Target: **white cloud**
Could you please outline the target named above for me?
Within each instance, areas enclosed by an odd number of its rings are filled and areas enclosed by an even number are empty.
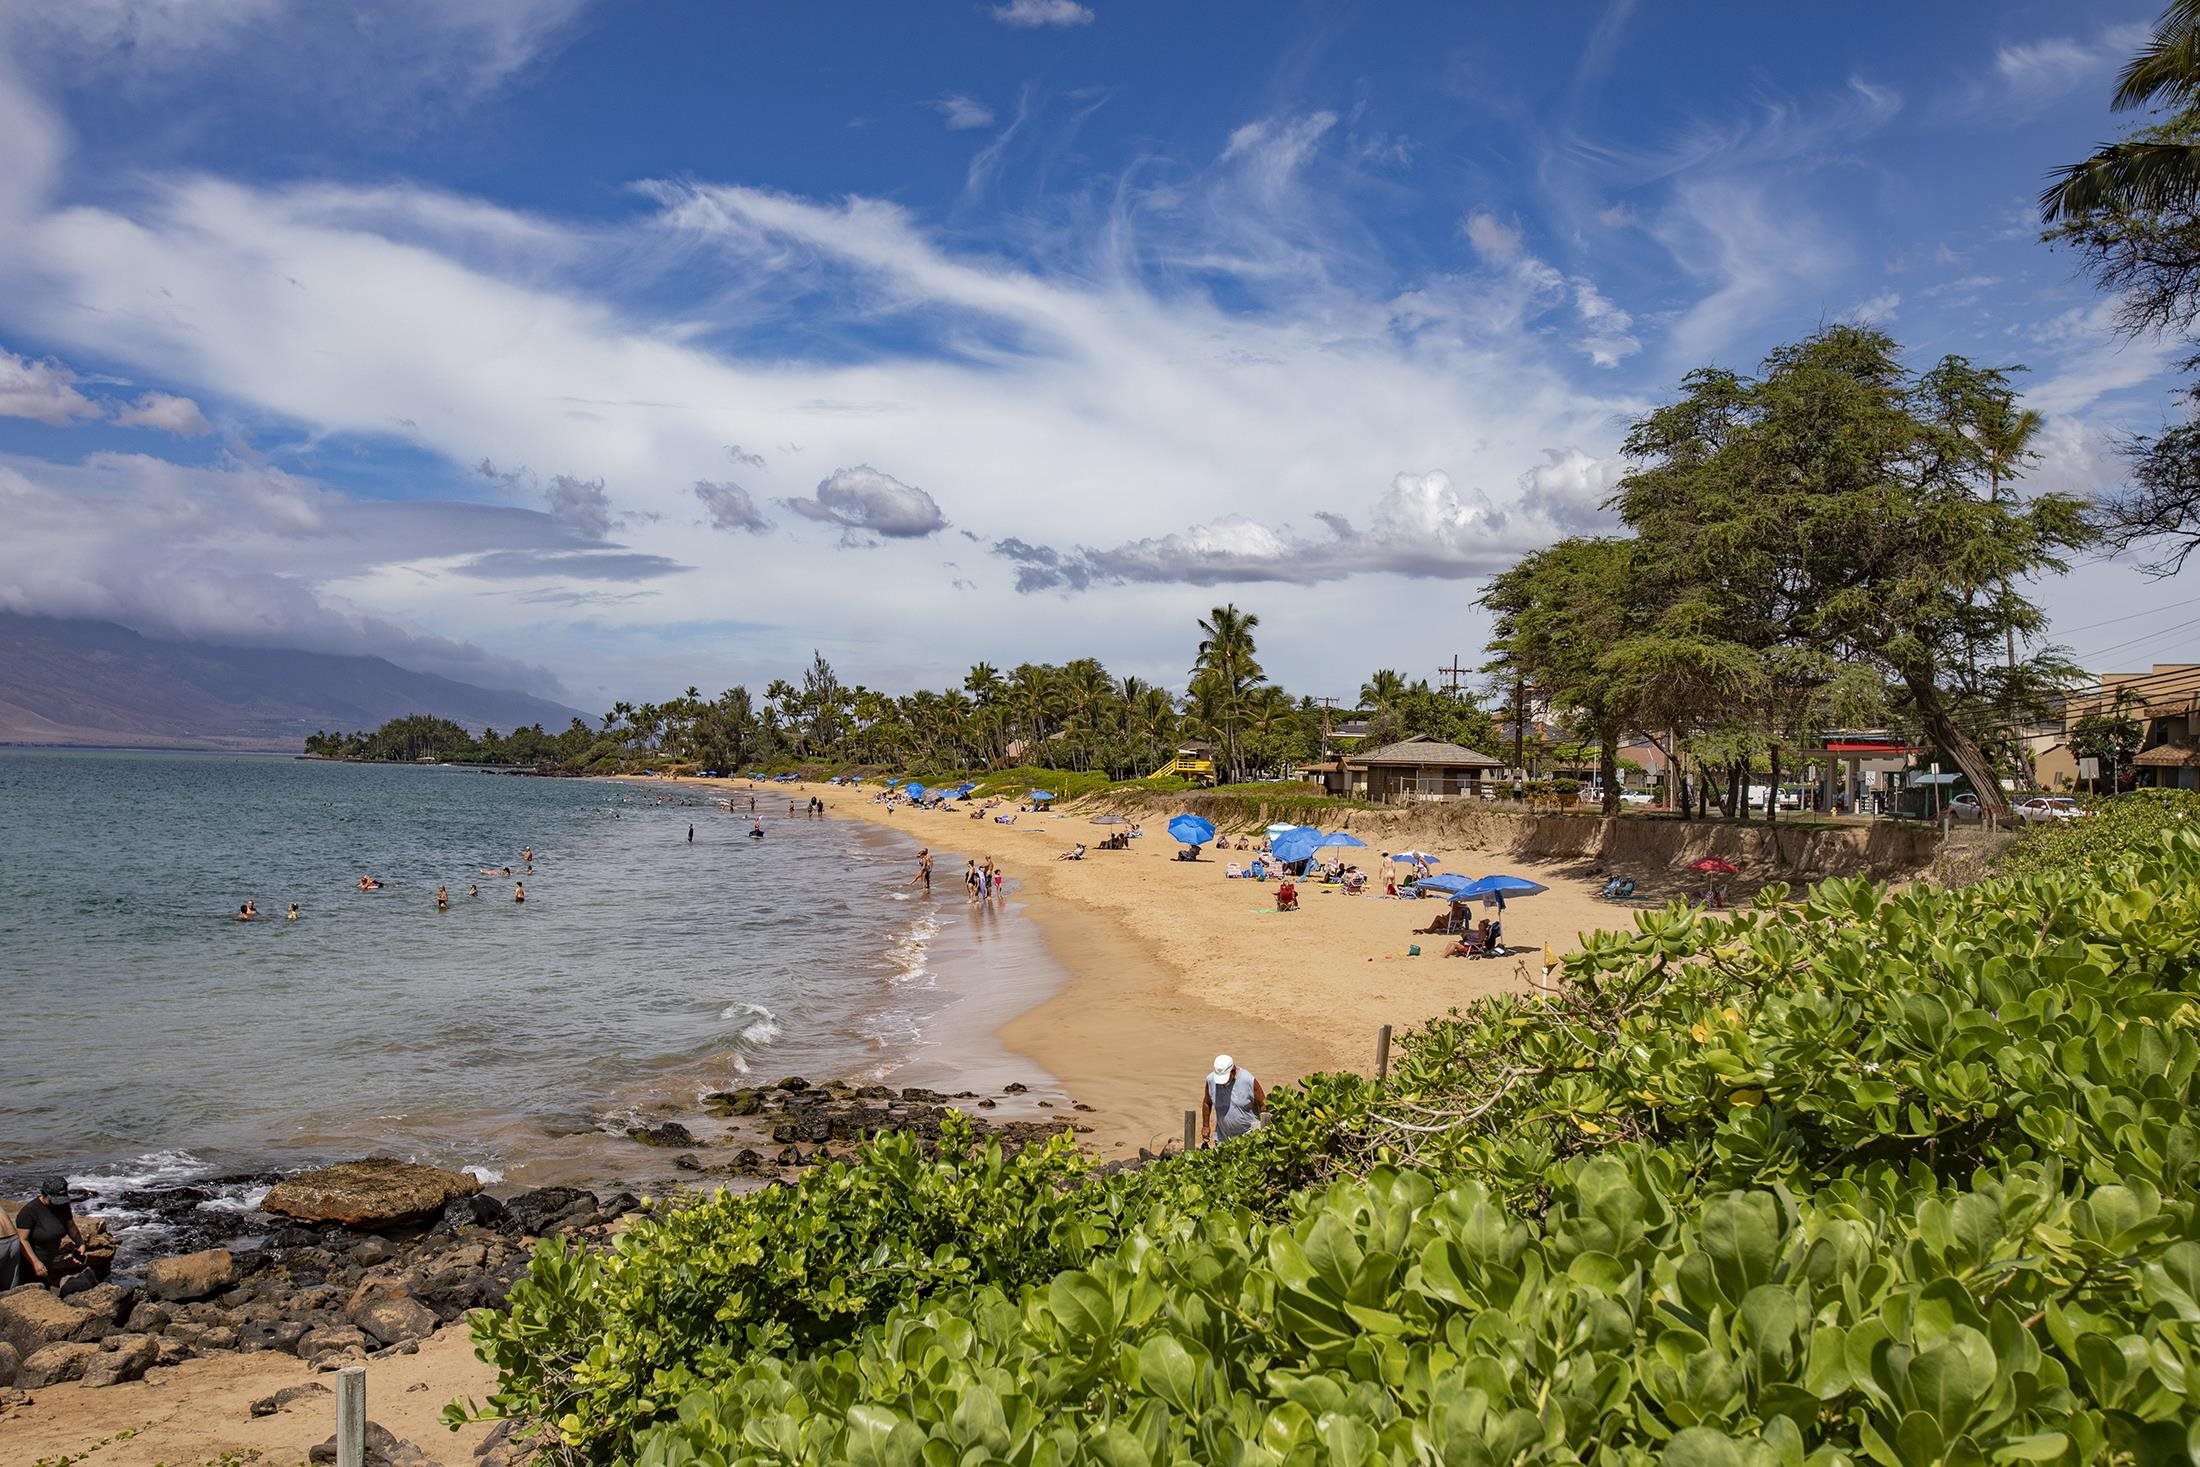
[[[1357,221],[1333,205],[1319,115],[1278,122],[1149,212],[1134,203],[1079,251],[1022,267],[948,247],[905,209],[871,198],[825,203],[739,187],[655,185],[642,215],[618,226],[562,222],[404,186],[252,188],[198,175],[0,221],[0,315],[41,339],[177,393],[212,394],[275,431],[287,424],[327,453],[399,432],[410,450],[446,464],[554,464],[570,487],[496,473],[471,482],[559,531],[556,547],[484,546],[461,558],[370,559],[329,588],[363,616],[450,627],[538,663],[554,658],[586,686],[628,689],[660,666],[668,683],[773,675],[783,637],[713,636],[686,672],[656,626],[755,623],[758,607],[796,607],[821,646],[859,648],[873,682],[928,676],[929,643],[877,632],[922,621],[938,558],[882,528],[923,525],[819,492],[820,465],[890,465],[894,482],[951,496],[957,522],[1045,545],[1070,515],[1089,544],[1128,545],[1160,526],[1217,523],[1257,485],[1259,523],[1312,525],[1339,511],[1366,536],[1380,529],[1337,494],[1406,462],[1509,484],[1557,444],[1604,451],[1625,403],[1576,388],[1560,368],[1573,343],[1523,328],[1524,313],[1580,306],[1566,279],[1428,280],[1403,293],[1381,289]],[[732,444],[804,445],[734,470],[752,501],[799,497],[876,543],[860,576],[848,576],[831,537],[783,535],[762,558],[744,536],[698,534],[696,484],[722,481]],[[982,574],[972,603],[1020,657],[1092,644],[1090,620],[1041,597],[1000,622],[1007,577]],[[1140,675],[1179,675],[1187,604],[1163,587],[1112,615],[1103,646],[1155,649]],[[544,600],[586,574],[623,577],[644,599]],[[768,328],[795,319],[823,352],[786,348]],[[893,351],[861,346],[881,320],[896,323]],[[1311,642],[1292,655],[1315,661],[1348,653]],[[569,529],[539,511],[555,495]],[[1504,511],[1525,536],[1537,517]]]
[[[1576,309],[1585,331],[1577,346],[1599,367],[1612,367],[1640,349],[1641,343],[1630,331],[1633,321],[1631,314],[1615,305],[1589,280],[1577,278],[1572,281]]]
[[[693,487],[694,494],[704,506],[712,527],[726,531],[743,531],[760,535],[770,530],[770,521],[763,515],[746,489],[733,482],[697,481]]]
[[[2023,389],[2026,404],[2050,415],[2078,413],[2094,406],[2106,397],[2150,384],[2188,351],[2188,347],[2156,338],[2131,339],[2116,328],[2118,302],[2112,297],[2104,297],[2085,306],[2071,308],[2038,325],[2028,333],[2037,355],[2032,364],[2038,376]]]
[[[611,507],[606,485],[602,479],[583,480],[571,475],[560,474],[553,477],[544,494],[552,517],[588,538],[600,540],[608,536],[611,525]]]
[[[1467,238],[1479,257],[1489,264],[1508,264],[1521,254],[1523,242],[1522,232],[1516,224],[1509,224],[1486,212],[1476,212],[1466,219],[1462,227]]]
[[[853,535],[876,535],[894,539],[922,538],[949,526],[938,504],[929,493],[864,464],[837,470],[818,484],[815,497],[794,497],[783,501],[787,507],[806,518],[842,527]]]
[[[1502,512],[1478,491],[1461,492],[1442,471],[1397,474],[1373,507],[1365,530],[1340,511],[1315,511],[1322,532],[1309,534],[1234,514],[1184,530],[1101,548],[1081,547],[1069,552],[1012,538],[994,543],[993,552],[1015,565],[1018,591],[1083,591],[1095,585],[1130,583],[1202,586],[1269,582],[1307,586],[1370,574],[1451,580],[1481,577],[1507,567],[1523,553],[1573,527],[1549,516],[1557,495],[1534,483],[1516,511]],[[1554,454],[1548,469],[1559,473],[1573,468]]]
[[[0,0],[0,35],[25,53],[82,71],[160,78],[211,55],[226,55],[268,67],[271,78],[354,110],[363,104],[381,106],[410,90],[479,92],[523,69],[566,34],[588,0],[382,0],[370,7],[333,7],[310,0],[64,0]]]
[[[994,18],[1004,24],[1019,28],[1066,27],[1090,24],[1095,18],[1092,9],[1074,0],[1011,0],[1008,4],[995,7],[991,12]]]
[[[990,127],[996,121],[994,112],[978,99],[962,93],[949,93],[926,104],[942,114],[948,131],[957,131]]]
[[[101,416],[101,407],[75,388],[76,375],[53,361],[28,360],[0,348],[0,417],[26,418],[55,426],[67,426],[79,420]]]
[[[1785,199],[1775,200],[1764,188],[1734,177],[1683,181],[1674,191],[1674,203],[1658,219],[1654,232],[1678,262],[1708,283],[1711,289],[1678,317],[1666,337],[1667,354],[1677,369],[1686,370],[1716,359],[1746,339],[1754,346],[1808,326],[1816,311],[1795,303],[1816,298],[1846,261],[1837,237],[1809,211]]]
[[[1994,55],[1994,73],[2009,96],[2036,104],[2052,101],[2085,86],[2103,83],[2146,41],[2148,31],[2144,25],[2122,25],[2109,28],[2090,41],[2062,35],[2000,46]]]
[[[1896,319],[1902,296],[1893,290],[1885,290],[1877,293],[1851,307],[1845,314],[1846,319],[1859,325],[1872,326],[1883,325]]]
[[[478,505],[355,500],[308,480],[265,467],[194,470],[139,454],[102,454],[68,465],[0,455],[0,611],[118,621],[148,634],[221,643],[384,656],[405,666],[491,686],[559,694],[559,681],[543,669],[411,626],[413,616],[360,604],[345,594],[378,578],[417,589],[436,566],[493,553],[571,553],[583,547],[541,513]]]
[[[153,428],[183,437],[203,436],[213,431],[198,404],[190,398],[158,391],[147,391],[131,404],[118,408],[114,420],[118,426],[129,428]]]

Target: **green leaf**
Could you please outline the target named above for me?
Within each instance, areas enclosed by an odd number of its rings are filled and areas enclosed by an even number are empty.
[[[1659,1458],[1662,1467],[1750,1467],[1749,1460],[1742,1447],[1723,1432],[1708,1427],[1696,1426],[1681,1431],[1667,1444]]]
[[[1149,1338],[1138,1349],[1139,1377],[1142,1386],[1182,1413],[1196,1416],[1199,1410],[1197,1398],[1200,1364],[1174,1335],[1163,1333]]]

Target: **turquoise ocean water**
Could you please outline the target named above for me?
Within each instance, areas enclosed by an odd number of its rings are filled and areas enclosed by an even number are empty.
[[[676,1117],[710,1133],[695,1113],[703,1091],[787,1075],[872,1077],[944,1087],[1047,1080],[991,1041],[997,1020],[1044,995],[1059,974],[1011,900],[973,909],[948,873],[932,902],[907,889],[915,842],[863,823],[790,818],[786,794],[766,788],[756,796],[768,836],[752,842],[745,791],[729,814],[694,786],[522,778],[451,768],[347,765],[228,755],[0,750],[0,1189],[56,1167],[104,1188],[393,1152],[517,1183],[648,1184],[667,1175],[668,1158],[623,1137],[633,1120]],[[519,866],[524,846],[536,853],[525,906],[478,867]],[[373,894],[353,889],[369,871],[385,884]],[[250,897],[263,920],[231,920]],[[451,910],[435,909],[437,883],[451,890]]]

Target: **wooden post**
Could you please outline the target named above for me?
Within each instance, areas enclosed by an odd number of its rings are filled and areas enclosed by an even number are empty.
[[[366,1371],[362,1366],[345,1367],[338,1372],[336,1445],[337,1449],[337,1467],[365,1467],[366,1451]]]
[[[1377,1040],[1376,1055],[1377,1078],[1379,1082],[1387,1079],[1392,1029],[1391,1024],[1385,1024],[1380,1027]]]
[[[1196,1144],[1198,1112],[1187,1109],[1184,1114],[1184,1151],[1188,1153],[1194,1149]]]

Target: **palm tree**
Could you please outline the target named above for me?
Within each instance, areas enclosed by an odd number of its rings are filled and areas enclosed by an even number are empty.
[[[1258,615],[1240,612],[1233,603],[1211,609],[1210,616],[1197,622],[1203,636],[1192,673],[1195,679],[1205,675],[1215,679],[1218,702],[1216,712],[1220,723],[1230,780],[1234,782],[1240,774],[1239,733],[1247,690],[1261,682],[1262,672],[1254,658],[1255,648],[1252,632],[1259,623]]]
[[[1401,673],[1391,669],[1378,669],[1358,692],[1361,706],[1372,712],[1380,712],[1393,707],[1406,692],[1406,682]]]
[[[2092,212],[2153,213],[2187,207],[2200,197],[2200,146],[2175,124],[2099,148],[2084,161],[2058,170],[2039,201],[2043,221],[2069,224]],[[2190,118],[2200,100],[2200,0],[2173,0],[2156,23],[2148,43],[2124,68],[2111,104],[2118,112],[2174,108],[2178,123]]]

